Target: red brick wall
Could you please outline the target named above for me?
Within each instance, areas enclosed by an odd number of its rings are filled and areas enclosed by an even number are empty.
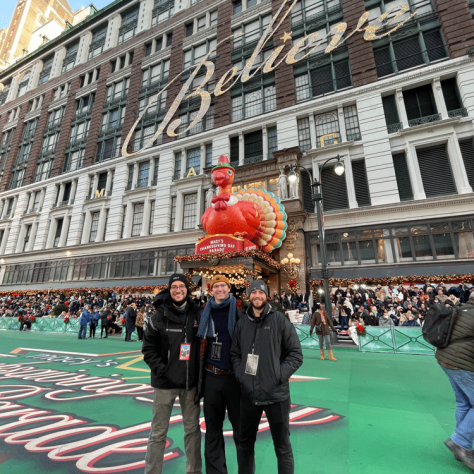
[[[135,48],[133,56],[133,60],[130,79],[129,88],[127,96],[126,112],[122,129],[121,146],[122,146],[137,117],[139,91],[140,91],[142,76],[141,64],[145,50],[143,45],[140,45]],[[133,146],[133,142],[131,139],[126,150],[131,153]]]
[[[467,49],[474,46],[474,22],[471,15],[467,0],[433,0],[440,19],[442,31],[448,47],[450,58],[456,58],[465,55]]]
[[[110,71],[110,62],[101,65],[100,73],[96,90],[94,102],[89,129],[88,138],[85,149],[82,169],[94,164],[95,155],[102,117],[103,108],[106,96],[107,88],[106,81]]]
[[[295,105],[296,101],[295,86],[293,67],[283,62],[274,71],[275,77],[277,104],[277,109],[281,109]],[[290,34],[291,30],[290,14],[287,16],[273,36],[274,49],[284,44],[282,38],[285,32]],[[286,45],[275,62],[277,64],[281,59],[292,47],[291,41],[287,39]],[[283,1],[281,0],[275,0],[272,4],[272,15],[275,16]],[[277,19],[275,26],[279,24],[279,19],[285,14],[291,2],[288,2]]]
[[[30,104],[27,102],[22,105],[19,113],[18,122],[14,134],[7,160],[5,165],[4,172],[2,179],[0,183],[0,192],[6,191],[9,186],[12,173],[12,169],[16,159],[22,134],[23,134],[24,124],[24,117],[28,112]]]
[[[232,0],[227,0],[226,2],[219,5],[218,10],[217,43],[232,35],[231,21],[232,19]],[[215,98],[214,107],[214,120],[215,126],[222,126],[229,125],[231,121],[230,111],[231,109],[231,96],[229,91]],[[231,56],[232,44],[232,38],[218,46],[216,53],[216,64],[215,77],[216,83],[232,66]]]
[[[76,76],[71,82],[66,106],[61,125],[60,135],[56,147],[54,159],[51,173],[51,177],[59,176],[62,172],[65,159],[65,152],[69,139],[71,127],[71,123],[75,109],[75,96],[78,89],[79,88],[80,78]]]
[[[42,145],[44,130],[45,130],[49,114],[48,109],[53,97],[53,90],[49,90],[45,95],[43,102],[34,137],[34,139],[30,153],[28,163],[23,181],[23,185],[27,185],[33,183],[33,181],[37,163],[37,159],[39,155]]]
[[[374,57],[373,53],[372,42],[364,40],[362,33],[358,32],[348,39],[346,43],[348,47],[349,53],[350,66],[352,75],[353,86],[357,87],[377,81],[377,76]],[[348,23],[347,36],[355,29],[360,18],[366,10],[363,0],[341,0],[343,10],[344,22]]]

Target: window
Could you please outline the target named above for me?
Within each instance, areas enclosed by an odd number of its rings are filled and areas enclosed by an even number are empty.
[[[231,137],[230,142],[230,164],[235,168],[240,165],[239,164],[239,157],[240,153],[239,138],[238,136],[234,137]]]
[[[180,179],[181,175],[181,167],[182,153],[180,152],[176,152],[175,155],[175,161],[174,174],[173,179],[175,180]]]
[[[64,189],[63,198],[61,203],[59,204],[64,205],[70,204],[69,203],[69,201],[71,197],[72,182],[69,182],[65,184]]]
[[[63,167],[63,172],[67,172],[76,170],[81,168],[83,163],[85,148],[67,153],[65,160]]]
[[[105,219],[104,230],[102,238],[103,241],[105,241],[107,232],[108,219],[109,215],[109,209],[106,209],[105,212]]]
[[[40,210],[39,205],[41,197],[42,191],[36,191],[34,194],[34,198],[32,207],[30,212],[39,212]]]
[[[144,206],[143,202],[138,204],[134,204],[133,218],[131,235],[132,237],[139,236],[141,232],[143,223],[143,218]]]
[[[22,139],[12,171],[11,181],[10,179],[9,189],[13,189],[22,186],[24,174],[27,166],[36,128],[37,120],[33,120],[33,121],[26,123],[23,130]]]
[[[183,230],[194,229],[196,224],[197,202],[197,194],[195,193],[193,194],[185,195],[184,198],[183,221]]]
[[[91,218],[91,224],[90,231],[89,242],[95,242],[97,237],[99,224],[100,212],[93,212]]]
[[[154,124],[138,127],[135,129],[133,145],[133,151],[137,151],[144,147],[153,137],[161,123],[162,122],[157,120]],[[163,133],[153,142],[153,146],[156,146],[162,143]]]
[[[155,86],[157,83],[166,81],[168,77],[170,64],[170,60],[165,60],[144,70],[142,76],[142,88],[145,87]]]
[[[194,24],[195,23],[191,22],[187,24],[186,23],[185,32],[185,36],[188,37],[192,35],[194,31]]]
[[[27,250],[29,241],[31,236],[31,232],[32,226],[31,224],[26,226],[26,230],[25,235],[23,247],[22,251],[24,252]]]
[[[179,115],[180,120],[181,118],[181,123],[178,129],[178,133],[183,133],[193,121],[197,114],[200,106],[200,101],[187,101],[184,105],[183,109],[188,108],[188,111]],[[212,129],[214,126],[214,107],[215,106],[211,105],[208,111],[201,121],[197,123],[182,136],[187,136],[199,133],[206,130]]]
[[[79,44],[79,39],[71,44],[69,44],[66,48],[66,54],[64,59],[63,60],[62,69],[62,73],[64,73],[71,70],[74,66],[76,60]]]
[[[18,87],[17,98],[18,98],[24,95],[26,92],[27,91],[30,78],[30,74],[28,71],[24,76],[20,83],[19,82]]]
[[[469,183],[474,191],[474,143],[472,137],[471,139],[460,141],[459,144],[464,164]]]
[[[125,229],[125,225],[127,210],[127,206],[122,206],[122,219],[121,234],[121,238],[124,238],[125,234],[124,233]]]
[[[323,199],[323,207],[324,211],[328,211],[340,209],[345,209],[349,207],[348,201],[346,181],[346,177],[345,173],[340,176],[337,175],[332,167],[330,168],[324,168],[321,170],[320,177]]]
[[[273,152],[278,150],[277,128],[275,125],[274,127],[270,127],[267,129],[268,143],[268,158],[271,159],[274,157]]]
[[[12,210],[13,208],[14,198],[9,198],[7,202],[8,202],[6,212],[4,218],[8,218],[13,217]]]
[[[74,115],[74,119],[78,120],[85,116],[92,114],[93,105],[95,98],[95,93],[93,93],[82,97],[76,100],[76,105]]]
[[[297,121],[298,135],[299,147],[302,153],[312,148],[311,141],[311,135],[309,118],[307,116],[306,118],[298,119]]]
[[[156,186],[158,181],[159,165],[159,158],[156,158],[154,161],[153,178],[152,182],[152,186]]]
[[[343,111],[344,115],[345,124],[346,132],[346,136],[348,141],[354,140],[355,141],[361,140],[361,136],[358,119],[357,109],[355,105],[351,105],[353,106],[344,107]]]
[[[426,148],[416,150],[421,176],[425,193],[427,198],[440,196],[457,194],[456,186],[454,181],[450,161],[445,144],[437,146]]]
[[[160,23],[173,16],[174,12],[174,0],[154,0],[154,7],[152,11],[152,27]]]
[[[201,44],[196,46],[193,46],[189,49],[184,52],[184,58],[183,67],[184,69],[199,63],[212,49],[214,50],[209,57],[209,61],[210,60],[214,59],[216,55],[215,46],[216,48],[216,38],[208,40]]]
[[[38,86],[39,86],[45,83],[49,80],[51,73],[53,63],[54,59],[54,54],[48,56],[43,59],[43,66],[42,71],[39,75]]]
[[[96,163],[104,161],[120,156],[120,133],[119,135],[104,139],[104,140],[99,142],[96,150],[96,154],[95,161]]]
[[[441,85],[445,102],[448,112],[449,117],[464,116],[468,115],[466,108],[463,107],[456,81],[456,78],[452,78],[445,80],[441,81]]]
[[[241,91],[237,96],[234,92],[232,99],[231,108],[231,121],[238,121],[276,109],[276,92],[275,85],[264,86],[267,78],[263,75],[261,79],[249,87],[256,89],[245,93],[241,87]]]
[[[198,147],[188,150],[187,149],[186,174],[186,178],[191,170],[193,168],[195,173],[197,176],[200,172],[200,160],[201,156],[200,147]]]
[[[170,232],[174,232],[176,215],[176,197],[172,197],[171,200],[171,204],[170,223]]]
[[[106,195],[106,189],[107,177],[108,173],[107,172],[103,172],[98,175],[97,186],[96,191],[98,191],[100,196],[101,195]]]
[[[155,208],[155,201],[151,201],[150,206],[150,217],[149,224],[148,235],[152,235],[153,233],[154,218]]]
[[[68,144],[68,148],[80,146],[82,143],[84,146],[87,139],[90,123],[90,120],[79,122],[75,122],[72,126],[71,124],[70,135]]]
[[[371,202],[366,169],[365,160],[360,160],[352,162],[352,167],[356,199],[359,207],[370,206]]]
[[[148,161],[139,163],[138,176],[138,180],[135,188],[139,188],[148,186],[150,170],[150,163],[151,162]]]
[[[101,127],[101,131],[105,131],[114,130],[118,127],[120,127],[123,123],[124,118],[125,114],[125,107],[118,107],[109,110],[103,114],[102,119]]]
[[[410,127],[421,124],[436,121],[441,119],[441,115],[437,113],[437,111],[431,84],[408,90],[403,92],[405,106]]]
[[[112,84],[107,87],[106,101],[106,105],[110,104],[126,99],[130,82],[130,78],[125,78],[119,81]]]
[[[395,172],[399,195],[401,201],[406,201],[413,200],[413,193],[411,185],[408,167],[405,154],[404,152],[400,153],[394,154],[392,156]]]
[[[396,41],[392,40],[390,35],[381,40],[375,41],[373,45],[374,49],[374,55],[378,78],[382,77],[408,69],[442,59],[446,58],[447,54],[443,39],[439,27],[431,31],[420,31],[422,27],[419,22],[420,15],[419,14],[413,18],[417,24],[418,31],[409,32],[413,36]],[[383,42],[385,46],[380,47]]]
[[[302,28],[311,28],[314,23],[319,24],[322,22],[328,21],[335,22],[337,19],[342,18],[342,9],[339,0],[302,0],[294,6],[291,12],[291,26],[294,31],[298,31]]]
[[[133,183],[134,165],[132,164],[130,165],[128,165],[128,170],[127,185],[125,189],[126,190],[131,190],[132,188]]]
[[[245,154],[244,159],[244,163],[246,164],[258,162],[263,160],[263,151],[262,132],[263,131],[259,130],[251,133],[244,134],[244,152]]]
[[[342,142],[339,127],[339,123],[338,119],[337,110],[336,110],[325,113],[317,115],[315,116],[316,136],[316,147],[322,147]]]
[[[53,245],[54,248],[58,247],[60,243],[61,234],[63,225],[63,218],[56,220],[56,230]]]
[[[382,101],[387,129],[388,133],[395,133],[404,126],[400,121],[397,108],[395,95],[390,95],[388,96],[382,97]]]
[[[206,152],[205,167],[211,167],[212,165],[212,144],[206,144]]]
[[[241,12],[242,10],[242,0],[233,0],[232,3],[233,9],[233,13],[234,15]]]
[[[212,27],[217,26],[218,16],[218,11],[216,10],[210,13],[210,26]]]
[[[88,60],[92,59],[102,53],[105,44],[107,31],[107,23],[98,27],[92,31],[92,39],[89,47],[89,51]]]
[[[122,21],[121,26],[119,29],[118,45],[130,39],[135,36],[138,20],[139,8],[135,7],[120,15],[122,16]]]

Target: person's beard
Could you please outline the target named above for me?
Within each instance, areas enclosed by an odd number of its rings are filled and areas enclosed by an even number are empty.
[[[256,306],[256,303],[255,305],[254,300],[252,300],[251,303],[253,308],[257,310],[262,310],[266,305],[266,301],[264,301],[259,305],[261,306]]]

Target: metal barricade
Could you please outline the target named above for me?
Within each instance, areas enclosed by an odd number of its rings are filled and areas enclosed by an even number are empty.
[[[319,350],[319,341],[317,336],[314,331],[312,335],[309,334],[310,329],[310,325],[294,325],[301,344],[302,349],[308,349]]]
[[[363,334],[359,334],[359,351],[364,352],[385,352],[392,353],[396,352],[394,341],[392,327],[375,327],[367,326],[365,329]]]
[[[422,329],[418,327],[394,327],[393,329],[395,342],[397,353],[414,354],[434,355],[436,348],[427,342],[425,340],[422,335]]]

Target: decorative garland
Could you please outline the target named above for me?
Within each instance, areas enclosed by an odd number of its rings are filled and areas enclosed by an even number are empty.
[[[287,285],[288,288],[290,292],[294,293],[298,291],[301,288],[296,280],[290,280]]]
[[[342,278],[334,279],[329,279],[329,285],[335,287],[341,286],[344,287],[359,285],[375,286],[379,284],[385,286],[392,284],[395,285],[412,284],[424,284],[426,280],[432,283],[439,283],[443,282],[447,284],[458,284],[463,282],[467,283],[474,284],[474,274],[454,274],[450,275],[419,275],[377,278],[367,278],[348,279]],[[323,280],[311,280],[310,283],[314,291],[316,287],[323,285]]]
[[[196,254],[192,255],[178,256],[174,257],[174,261],[179,262],[200,262],[207,261],[211,259],[229,259],[247,257],[251,257],[257,260],[259,260],[276,269],[280,269],[280,264],[275,260],[271,257],[259,250],[249,250],[245,251],[228,253],[223,252],[208,254]]]

